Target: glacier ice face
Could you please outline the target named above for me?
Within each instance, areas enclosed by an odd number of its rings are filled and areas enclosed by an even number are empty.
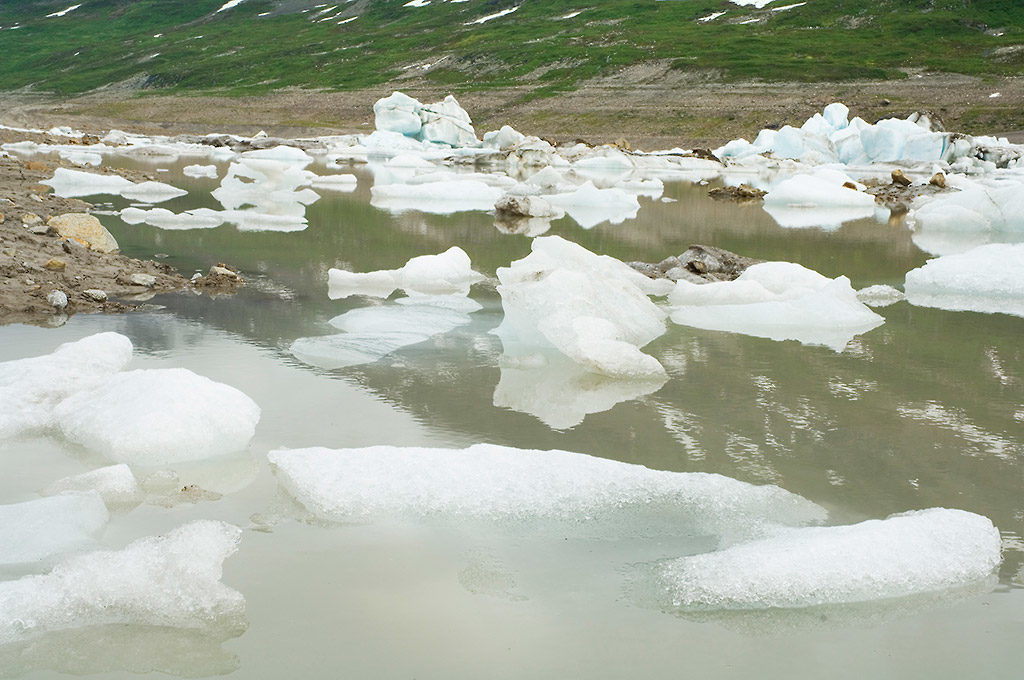
[[[509,526],[552,523],[563,528],[568,524],[583,533],[623,535],[681,535],[717,532],[756,535],[779,524],[800,526],[822,521],[827,514],[819,506],[774,486],[755,486],[715,474],[665,472],[572,452],[527,450],[480,443],[463,450],[381,446],[357,449],[315,448],[273,451],[268,456],[280,484],[315,516],[335,521],[358,522],[394,520],[487,521]]]
[[[929,261],[921,267],[907,273],[904,286],[907,299],[911,304],[950,310],[975,311],[989,313],[1003,313],[1024,317],[1024,244],[989,244],[974,248],[966,252],[943,256]]]
[[[115,461],[150,466],[222,456],[245,449],[253,435],[260,416],[260,408],[240,391],[181,368],[138,370],[117,374],[90,388],[78,391],[61,402],[53,411],[63,433],[67,438]]]
[[[482,275],[474,271],[469,256],[460,247],[454,246],[440,254],[413,257],[402,267],[395,270],[380,270],[375,272],[357,273],[332,268],[328,272],[328,294],[331,299],[345,298],[354,295],[366,295],[376,297],[387,297],[397,289],[402,289],[411,295],[467,295],[472,285],[484,279]]]
[[[883,323],[884,319],[860,302],[845,275],[831,279],[795,263],[783,262],[767,262],[751,266],[733,281],[702,284],[679,281],[668,298],[672,307],[671,320],[676,323],[705,329],[735,332],[777,340],[796,340],[805,344],[826,346],[838,352],[854,337]]]
[[[12,504],[0,505],[0,566],[27,565],[44,561],[55,556],[89,546],[106,525],[109,517],[103,498],[95,491],[69,492],[60,495]]]
[[[665,313],[650,300],[648,295],[668,292],[657,281],[653,281],[614,258],[597,255],[557,236],[546,236],[533,239],[530,255],[497,272],[505,318],[495,332],[502,340],[507,355],[530,354],[538,348],[554,348],[587,370],[613,377],[643,379],[665,377],[664,369],[656,359],[639,350],[665,332]]]
[[[108,332],[93,335],[77,341],[61,345],[52,354],[0,363],[0,439],[41,431],[55,425],[54,409],[58,403],[70,395],[90,388],[122,370],[131,360],[133,348],[129,339],[123,335]]]
[[[71,557],[58,564],[50,573],[0,583],[0,645],[32,638],[46,632],[106,624],[137,624],[209,631],[225,627],[236,630],[244,626],[244,597],[220,582],[223,561],[236,550],[242,530],[222,522],[204,520],[189,523],[162,536],[143,538],[120,550],[97,551]]]
[[[733,546],[720,551],[684,557],[662,565],[659,578],[672,608],[687,610],[793,608],[872,601],[965,586],[989,578],[1001,561],[1000,535],[988,518],[959,510],[934,508],[846,526],[781,529],[777,535]]]

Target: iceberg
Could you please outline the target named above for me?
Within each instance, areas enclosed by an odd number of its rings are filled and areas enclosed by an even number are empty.
[[[353,295],[364,295],[385,298],[397,289],[402,289],[411,295],[468,295],[470,287],[485,278],[472,269],[470,258],[461,248],[454,246],[443,253],[413,257],[401,268],[394,270],[382,270],[364,273],[356,273],[333,268],[328,271],[329,298],[334,299],[344,298]]]
[[[88,389],[117,373],[130,362],[133,349],[130,340],[123,335],[109,332],[93,335],[77,341],[63,344],[51,354],[0,363],[0,439],[8,438],[42,431],[55,425],[54,407],[65,398],[77,392]]]
[[[875,214],[876,204],[874,196],[863,192],[863,187],[855,183],[844,173],[834,170],[822,168],[812,173],[804,173],[781,181],[764,196],[764,208],[781,227],[788,228],[817,227],[827,229],[838,228],[843,222],[871,217]]]
[[[599,256],[578,245],[556,236],[546,236],[533,239],[530,255],[497,271],[505,318],[494,332],[502,339],[506,355],[531,355],[538,349],[553,348],[589,371],[617,378],[654,379],[665,377],[664,369],[656,359],[639,350],[665,332],[665,314],[647,295],[667,293],[672,283],[651,280],[620,261],[607,256]]]
[[[542,195],[544,199],[553,206],[560,208],[583,228],[588,229],[606,221],[612,224],[618,224],[626,220],[635,218],[640,206],[637,196],[617,188],[599,189],[589,180],[572,192]]]
[[[1024,244],[989,244],[974,248],[968,252],[942,256],[929,261],[924,265],[907,273],[904,286],[907,299],[913,305],[960,311],[974,311],[988,313],[1005,313],[1024,318]]]
[[[374,103],[375,126],[377,131],[396,133],[425,142],[449,145],[453,147],[475,147],[480,146],[469,115],[452,95],[448,95],[443,101],[430,104],[422,104],[415,99],[400,92],[395,93]]]
[[[108,511],[100,494],[94,491],[70,492],[60,495],[14,504],[0,505],[0,566],[22,566],[40,562],[61,554],[77,550],[90,545],[106,525],[109,518]]]
[[[209,178],[216,179],[218,176],[218,170],[216,165],[210,165],[193,164],[184,167],[182,171],[185,176],[196,178]]]
[[[69,557],[47,574],[27,576],[17,580],[0,582],[0,645],[30,639],[46,632],[110,624],[133,624],[191,629],[209,632],[226,628],[237,630],[245,625],[243,595],[220,582],[223,561],[236,550],[242,530],[226,523],[214,521],[196,521],[180,527],[163,536],[142,538],[120,550],[97,551]]]
[[[959,190],[918,199],[911,214],[914,224],[913,241],[925,251],[935,255],[949,255],[991,242],[1019,242],[1024,240],[1024,181],[1016,177],[1005,177],[974,179],[950,173],[947,177],[948,186]]]
[[[775,535],[715,552],[690,556],[668,562],[660,570],[659,580],[673,608],[688,610],[795,608],[874,601],[967,586],[990,577],[1001,561],[1000,535],[988,518],[960,510],[934,508],[846,526],[782,529]]]
[[[310,448],[272,451],[268,457],[280,484],[316,517],[341,522],[404,521],[488,521],[508,527],[554,523],[563,532],[567,524],[579,532],[618,535],[699,535],[709,531],[757,535],[780,524],[800,526],[825,520],[826,511],[809,501],[774,486],[756,486],[715,474],[666,472],[572,452],[528,450],[479,443],[465,449],[378,446],[352,449]]]
[[[260,409],[250,398],[234,388],[208,379],[183,368],[135,370],[115,375],[90,388],[78,391],[57,405],[53,412],[62,432],[68,439],[118,462],[151,466],[216,457],[240,451],[248,446],[260,416]]]
[[[766,262],[750,266],[736,280],[699,284],[680,280],[668,298],[672,307],[671,320],[675,323],[704,329],[734,332],[777,340],[796,340],[804,344],[826,346],[840,353],[853,337],[881,325],[885,320],[859,301],[846,276],[831,279],[795,263],[785,262]]]

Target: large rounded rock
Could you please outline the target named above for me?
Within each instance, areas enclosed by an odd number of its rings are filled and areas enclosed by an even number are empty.
[[[53,217],[48,221],[48,225],[54,228],[61,238],[72,240],[92,250],[105,253],[115,252],[120,248],[112,234],[106,230],[96,217],[83,213],[70,213]]]

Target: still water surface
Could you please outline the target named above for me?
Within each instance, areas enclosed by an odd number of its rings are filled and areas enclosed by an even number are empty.
[[[491,283],[475,287],[472,296],[483,305],[471,324],[363,366],[330,370],[305,365],[287,351],[296,338],[332,334],[328,319],[371,302],[364,298],[329,301],[325,281],[330,266],[365,271],[401,266],[408,258],[460,245],[485,275],[529,253],[529,238],[500,233],[486,213],[390,215],[369,205],[370,176],[362,173],[356,193],[325,195],[307,209],[308,229],[291,233],[241,233],[233,227],[175,232],[103,218],[129,256],[161,256],[184,272],[206,269],[214,258],[239,267],[251,284],[235,297],[162,296],[159,311],[121,316],[76,316],[59,328],[0,327],[0,360],[42,354],[67,341],[107,329],[127,334],[137,348],[132,368],[180,366],[241,389],[261,405],[263,414],[248,455],[176,468],[180,477],[224,496],[219,500],[165,507],[146,505],[112,519],[103,541],[113,547],[200,518],[224,519],[246,529],[239,552],[226,562],[224,582],[245,594],[249,627],[242,636],[221,640],[178,631],[119,626],[56,634],[0,652],[0,677],[50,677],[66,673],[118,678],[156,670],[176,676],[415,678],[713,677],[718,678],[1017,678],[1024,670],[1024,318],[916,308],[903,302],[879,310],[886,324],[852,341],[845,352],[677,326],[646,348],[671,374],[666,385],[598,413],[571,412],[574,394],[600,388],[595,378],[566,373],[523,375],[499,367],[501,343],[487,332],[501,321],[501,302]],[[540,449],[559,448],[666,470],[713,472],[755,483],[773,483],[826,507],[837,524],[936,506],[964,509],[991,517],[1005,539],[999,580],[968,592],[844,607],[701,616],[664,611],[638,594],[634,566],[696,550],[673,541],[538,539],[448,527],[339,526],[310,521],[276,486],[265,453],[281,447],[350,447],[380,444],[460,447],[479,442]],[[667,202],[644,199],[637,219],[584,231],[566,218],[550,230],[601,254],[653,263],[702,242],[759,258],[795,261],[829,276],[848,275],[856,288],[881,283],[900,286],[905,273],[927,260],[903,225],[864,220],[833,231],[782,229],[758,206],[713,202],[703,187],[667,182]],[[47,483],[103,464],[86,452],[56,440],[40,439],[0,445],[0,503],[30,500]],[[158,177],[196,193],[161,206],[176,211],[208,204],[217,180],[190,180],[173,171]],[[546,400],[530,395],[546,380]]]

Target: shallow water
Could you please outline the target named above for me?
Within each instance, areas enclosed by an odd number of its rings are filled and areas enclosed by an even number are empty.
[[[199,517],[223,519],[246,529],[239,552],[226,562],[224,582],[245,594],[249,627],[241,636],[216,639],[170,630],[119,626],[56,634],[0,650],[0,677],[49,677],[62,673],[126,677],[152,670],[189,678],[236,672],[237,677],[667,677],[1008,678],[1020,676],[1024,627],[1024,347],[1024,318],[911,307],[906,301],[881,309],[886,324],[857,338],[843,351],[675,326],[647,348],[671,375],[664,386],[637,386],[628,401],[585,415],[573,398],[602,390],[601,381],[566,370],[533,372],[498,368],[501,342],[487,332],[501,320],[501,303],[491,284],[477,285],[472,296],[484,306],[469,324],[366,365],[330,370],[304,365],[287,349],[296,338],[334,333],[328,319],[369,303],[365,298],[327,299],[326,276],[330,266],[364,271],[401,266],[408,258],[460,245],[486,275],[529,252],[529,238],[500,233],[486,213],[390,215],[369,205],[370,176],[359,170],[360,186],[353,194],[327,193],[307,209],[308,229],[290,233],[241,233],[229,224],[212,230],[170,231],[103,218],[129,256],[162,257],[184,271],[205,270],[215,258],[239,267],[251,283],[235,297],[162,296],[159,311],[121,316],[74,316],[62,328],[0,327],[0,360],[42,354],[69,340],[107,329],[127,334],[137,348],[132,368],[181,366],[243,390],[264,412],[248,455],[175,467],[179,477],[224,497],[171,507],[145,505],[112,519],[103,542],[114,547]],[[1004,555],[997,581],[963,591],[852,606],[724,614],[675,612],[647,592],[645,564],[711,549],[697,538],[599,540],[570,535],[533,537],[465,525],[334,525],[312,520],[278,488],[265,460],[268,451],[284,447],[350,447],[380,444],[462,447],[479,442],[540,449],[559,448],[666,470],[714,472],[754,483],[773,483],[828,508],[835,524],[935,506],[958,508],[989,516],[1004,536]],[[863,220],[833,231],[782,229],[759,206],[713,202],[704,187],[670,182],[666,202],[642,199],[638,219],[584,230],[565,218],[550,230],[599,253],[652,263],[702,242],[764,259],[792,260],[829,276],[848,275],[856,288],[878,283],[901,285],[905,273],[927,260],[903,225]],[[0,444],[0,502],[28,500],[52,480],[101,465],[94,456],[54,438]],[[217,181],[186,179],[175,170],[157,178],[197,192],[215,188]],[[160,205],[176,211],[213,202],[194,195]],[[549,399],[530,397],[539,383]]]

